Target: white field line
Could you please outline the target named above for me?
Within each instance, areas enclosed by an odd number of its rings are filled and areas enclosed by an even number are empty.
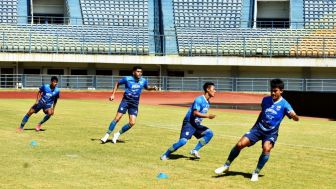
[[[287,143],[277,142],[276,145],[281,145],[293,147],[305,148],[309,148],[317,150],[330,151],[335,151],[336,153],[336,148],[328,148],[312,146],[307,145],[291,144]],[[155,124],[146,122],[142,122],[147,126],[157,128],[162,128],[176,131],[180,131],[180,129],[173,128],[168,126],[169,125],[165,125],[159,124],[161,123]],[[239,139],[241,136],[228,135],[224,134],[214,134],[217,136],[223,137],[227,137]],[[215,124],[210,124],[213,125]],[[243,132],[242,135],[244,134]]]

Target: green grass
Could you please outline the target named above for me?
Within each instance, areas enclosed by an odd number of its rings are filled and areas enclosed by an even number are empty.
[[[106,101],[60,100],[57,106],[55,114],[43,127],[47,130],[37,133],[33,130],[26,130],[22,133],[15,132],[23,116],[32,104],[34,100],[1,100],[0,102],[0,158],[0,188],[173,188],[323,188],[334,188],[336,184],[335,172],[336,168],[336,122],[320,119],[302,118],[300,122],[295,122],[287,119],[283,121],[277,143],[271,154],[270,159],[263,170],[259,182],[255,183],[250,182],[248,177],[255,167],[261,151],[260,143],[244,150],[231,166],[232,175],[217,177],[212,172],[225,161],[229,152],[240,136],[250,129],[256,118],[256,114],[234,112],[230,113],[211,109],[211,113],[215,113],[217,117],[212,120],[205,120],[204,123],[214,131],[215,135],[212,141],[200,151],[202,158],[198,160],[190,160],[189,152],[197,142],[194,138],[185,146],[174,153],[185,157],[163,162],[159,160],[160,155],[174,142],[178,139],[182,120],[188,108],[142,105],[136,126],[119,138],[125,143],[111,144],[113,143],[100,144],[99,138],[103,136],[110,121],[114,118],[118,104]],[[42,119],[43,113],[32,116],[27,124],[25,129],[33,129],[36,123]],[[161,172],[168,174],[170,179],[157,180],[156,175]],[[127,121],[126,115],[115,129],[119,130]],[[33,148],[30,144],[34,140],[38,145]]]

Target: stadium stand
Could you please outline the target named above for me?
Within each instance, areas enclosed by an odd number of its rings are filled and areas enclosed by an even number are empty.
[[[304,3],[304,20],[306,24],[306,27],[325,28],[334,28],[336,21],[336,1],[330,0],[305,0]]]
[[[214,0],[173,0],[174,11],[175,19],[175,25],[178,27],[218,27],[222,28],[224,27],[235,28],[240,27],[240,23],[242,7],[242,0],[230,0],[226,1]]]
[[[16,23],[17,21],[17,0],[1,0],[0,3],[0,23]]]
[[[148,31],[147,29],[122,26],[117,27],[113,26],[102,26],[96,27],[85,25],[80,26],[78,25],[7,25],[0,25],[0,51],[19,52],[55,52],[59,53],[108,54],[132,54],[137,55],[148,54]]]
[[[84,24],[89,25],[102,25],[125,26],[129,26],[148,27],[148,0],[117,0],[113,1],[105,0],[80,0],[81,7],[84,21]]]
[[[32,25],[22,24],[16,26],[17,0],[4,0],[0,2],[1,14],[6,15],[1,17],[0,28],[0,51],[7,52],[47,52],[93,54],[119,54],[146,55],[152,52],[159,52],[165,54],[178,54],[182,56],[291,56],[314,57],[336,57],[335,43],[336,33],[334,26],[336,7],[336,1],[308,0],[301,4],[304,10],[305,27],[299,28],[254,28],[242,27],[244,8],[248,2],[244,0],[171,0],[162,2],[164,33],[159,33],[159,13],[156,14],[156,19],[149,19],[150,12],[155,8],[158,13],[159,5],[147,0],[118,0],[114,1],[102,0],[81,0],[76,4],[70,4],[67,0],[69,15],[77,19],[65,25],[48,25],[38,24]],[[151,32],[154,28],[158,37],[154,38]],[[160,39],[165,46],[161,51]],[[82,10],[71,8],[75,6],[80,7]],[[171,5],[171,11],[167,11],[169,5]],[[160,35],[165,35],[164,40]],[[246,8],[245,12],[250,10]]]
[[[306,28],[299,29],[295,28],[288,29],[270,28],[241,28],[242,0],[221,1],[217,0],[198,0],[194,1],[186,0],[173,0],[174,4],[174,15],[179,55],[186,56],[224,56],[228,55],[233,56],[282,56],[335,57],[335,46],[336,30],[330,28],[333,20],[327,20],[330,27],[313,27],[307,25]],[[319,6],[317,11],[308,12],[311,9],[305,9],[305,15],[308,19],[312,16],[315,20],[322,18],[322,14],[332,17],[335,13],[334,5],[336,5],[335,1],[304,1],[306,5],[314,7]]]
[[[218,56],[228,55],[237,56],[286,56],[335,56],[335,45],[336,31],[331,29],[310,30],[302,29],[294,29],[290,30],[286,29],[239,29],[201,28],[177,28],[177,37],[179,45],[179,54],[187,56],[213,55]]]

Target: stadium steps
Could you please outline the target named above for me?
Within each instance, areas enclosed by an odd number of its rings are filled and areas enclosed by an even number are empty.
[[[148,44],[148,30],[144,28],[122,27],[103,27],[77,26],[51,25],[47,26],[43,25],[22,25],[18,26],[14,25],[6,25],[2,24],[0,27],[0,51],[21,52],[51,52],[99,54],[99,53],[106,54],[135,54],[139,55],[144,54],[148,54],[149,49]]]

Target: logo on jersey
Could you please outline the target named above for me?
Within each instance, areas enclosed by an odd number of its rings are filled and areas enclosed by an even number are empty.
[[[51,93],[46,93],[46,96],[50,97],[54,94]]]
[[[142,87],[138,84],[134,84],[134,86],[133,84],[131,88],[134,89],[138,89]]]
[[[208,107],[204,108],[201,112],[203,113],[207,113],[208,111]]]
[[[265,112],[268,116],[269,113],[275,115],[278,113],[273,109],[271,108],[273,107],[266,109]]]
[[[189,134],[189,132],[186,132],[186,136],[190,135]]]
[[[278,112],[281,108],[281,106],[278,106],[276,108]]]

